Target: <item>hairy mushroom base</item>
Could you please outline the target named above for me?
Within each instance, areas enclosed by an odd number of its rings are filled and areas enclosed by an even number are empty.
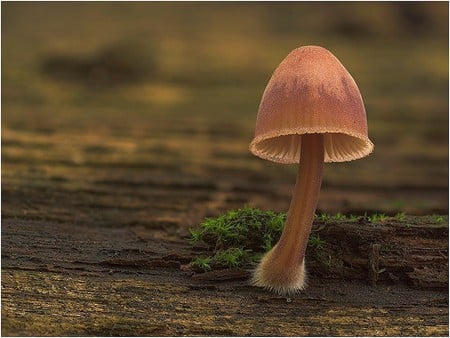
[[[322,179],[324,156],[324,138],[322,134],[306,134],[301,136],[300,166],[284,229],[279,241],[263,258],[256,269],[252,281],[253,285],[266,288],[281,295],[292,295],[304,289],[306,278],[304,258],[308,240],[318,200]]]

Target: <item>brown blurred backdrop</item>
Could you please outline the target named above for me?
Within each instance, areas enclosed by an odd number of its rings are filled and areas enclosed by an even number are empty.
[[[448,214],[448,2],[404,2],[172,3],[79,2],[75,3],[9,3],[2,3],[2,218],[16,217],[93,225],[120,226],[143,224],[165,233],[187,228],[209,215],[216,215],[228,209],[248,205],[279,211],[287,211],[297,166],[275,164],[255,157],[248,152],[260,98],[267,82],[279,62],[295,47],[312,44],[324,46],[335,54],[352,74],[359,86],[366,104],[370,137],[375,144],[375,153],[361,160],[339,164],[326,164],[319,208],[321,212],[356,214],[368,212],[423,214]]]

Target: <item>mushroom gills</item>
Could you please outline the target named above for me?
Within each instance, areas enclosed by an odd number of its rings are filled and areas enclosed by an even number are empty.
[[[367,140],[363,140],[360,136],[356,135],[355,136],[344,133],[324,132],[324,146],[325,150],[324,159],[325,162],[343,162],[357,159],[366,155],[369,150]],[[295,134],[278,135],[262,140],[255,145],[255,151],[260,157],[282,163],[292,163],[293,158],[297,163],[300,158],[301,139],[303,135]]]

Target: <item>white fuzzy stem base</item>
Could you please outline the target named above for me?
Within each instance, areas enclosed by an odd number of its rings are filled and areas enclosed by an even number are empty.
[[[304,261],[288,271],[273,261],[273,249],[266,254],[263,258],[254,272],[252,280],[252,285],[264,288],[281,296],[292,296],[303,290],[306,286],[306,274]]]

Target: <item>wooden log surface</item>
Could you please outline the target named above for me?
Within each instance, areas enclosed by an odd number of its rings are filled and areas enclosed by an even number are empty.
[[[314,228],[327,243],[327,252],[333,256],[335,268],[325,271],[313,258],[308,266],[311,276],[307,290],[293,299],[286,299],[248,285],[248,272],[228,270],[195,275],[185,268],[197,251],[187,240],[170,240],[155,238],[151,230],[142,226],[123,228],[101,228],[16,219],[2,221],[2,335],[9,335],[297,335],[448,335],[448,227],[447,223],[432,226],[426,217],[410,218],[404,221],[358,224],[342,222],[327,224],[315,224]],[[369,265],[374,245],[380,246],[376,264],[378,276],[375,281]]]

